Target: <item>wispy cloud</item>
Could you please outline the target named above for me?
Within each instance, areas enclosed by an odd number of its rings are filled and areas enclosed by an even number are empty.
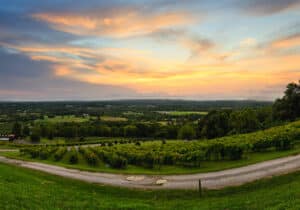
[[[249,14],[254,15],[268,15],[277,13],[289,10],[300,8],[300,1],[298,0],[246,0],[239,4],[241,6],[242,10]]]
[[[293,34],[289,36],[281,38],[275,40],[270,43],[272,45],[269,47],[276,49],[282,49],[291,48],[300,47],[300,33],[296,33],[298,34]]]
[[[203,97],[225,98],[258,97],[260,91],[267,97],[274,98],[284,84],[299,78],[300,43],[298,17],[299,0],[272,0],[219,1],[197,0],[180,1],[176,0],[132,1],[106,1],[92,0],[88,2],[54,1],[45,1],[41,2],[30,0],[24,2],[12,0],[6,0],[0,6],[0,55],[1,97],[9,97],[10,94],[26,98],[41,98],[46,95],[76,97],[79,91],[83,98],[101,97],[142,96]],[[272,87],[277,87],[272,94]]]
[[[100,36],[127,37],[139,35],[144,35],[159,30],[159,29],[171,27],[188,24],[193,21],[193,17],[189,14],[185,12],[165,12],[145,14],[143,12],[136,9],[131,9],[124,8],[120,9],[116,9],[108,11],[104,10],[90,11],[78,14],[69,12],[61,13],[41,13],[33,14],[32,17],[38,20],[46,22],[51,25],[54,29],[78,35],[85,35],[89,36],[93,35]]]
[[[148,35],[149,37],[164,43],[175,44],[180,46],[188,50],[189,54],[189,56],[188,60],[197,59],[199,59],[199,57],[206,58],[201,60],[207,60],[208,57],[209,59],[214,61],[217,60],[222,60],[226,58],[227,57],[225,53],[220,53],[220,54],[216,52],[217,45],[212,39],[195,34],[189,32],[189,31],[182,29],[162,29]]]

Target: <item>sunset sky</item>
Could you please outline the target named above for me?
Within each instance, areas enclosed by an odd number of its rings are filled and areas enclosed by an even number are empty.
[[[273,100],[281,96],[286,84],[300,79],[300,0],[183,0],[119,1],[95,0],[83,1],[61,0],[0,0],[0,100],[97,100],[139,98],[174,98],[204,100],[233,99]]]

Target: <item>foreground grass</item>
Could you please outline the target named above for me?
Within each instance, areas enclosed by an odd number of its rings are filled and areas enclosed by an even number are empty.
[[[203,197],[199,197],[198,192],[192,191],[153,191],[131,190],[122,188],[94,185],[50,175],[44,173],[9,165],[0,164],[0,209],[173,209],[260,209],[300,209],[300,173],[296,173],[274,178],[270,180],[264,180],[236,188],[230,188],[219,191],[208,191],[204,192]]]
[[[300,145],[295,145],[294,149],[286,151],[273,151],[258,153],[251,153],[247,155],[244,159],[232,161],[206,161],[202,162],[201,167],[197,168],[191,168],[176,166],[161,166],[160,170],[159,168],[149,169],[133,165],[129,165],[126,169],[115,169],[111,168],[104,163],[100,163],[96,166],[90,166],[82,155],[78,154],[79,160],[78,164],[73,165],[69,163],[69,158],[66,154],[63,159],[58,162],[54,161],[53,157],[47,160],[33,159],[28,156],[21,156],[19,152],[0,152],[0,156],[1,155],[11,158],[45,163],[76,169],[97,172],[119,173],[126,174],[146,174],[151,175],[166,174],[164,175],[173,174],[184,174],[201,173],[217,171],[245,166],[248,165],[278,158],[294,155],[300,154]]]

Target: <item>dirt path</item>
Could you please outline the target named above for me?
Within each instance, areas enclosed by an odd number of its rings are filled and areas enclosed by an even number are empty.
[[[136,176],[104,173],[81,171],[74,169],[69,169],[62,167],[41,163],[11,159],[0,156],[0,162],[12,164],[27,168],[33,169],[64,177],[81,180],[87,182],[132,188],[157,189],[198,189],[198,182],[201,178],[203,188],[210,189],[219,189],[230,186],[236,186],[260,179],[293,172],[300,170],[300,155],[297,155],[263,162],[243,167],[215,172],[186,175],[165,175],[159,176],[137,175]]]
[[[18,149],[0,149],[0,152],[17,152],[20,150]]]

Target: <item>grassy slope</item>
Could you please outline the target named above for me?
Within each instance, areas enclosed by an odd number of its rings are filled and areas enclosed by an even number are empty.
[[[101,116],[101,120],[109,122],[122,122],[127,121],[127,118],[121,117],[106,116]]]
[[[158,169],[148,169],[136,166],[129,165],[127,169],[120,170],[107,167],[104,163],[100,163],[99,165],[94,167],[88,165],[84,158],[79,154],[79,163],[74,165],[69,164],[68,155],[65,155],[62,161],[58,162],[54,161],[53,158],[47,159],[49,160],[32,159],[28,157],[20,156],[18,152],[0,152],[0,154],[8,157],[20,159],[40,162],[52,164],[61,166],[69,168],[73,168],[82,170],[104,172],[116,173],[133,174],[149,174],[153,175],[160,174],[178,174],[201,173],[214,171],[218,171],[231,168],[239,167],[260,162],[296,154],[300,154],[300,147],[298,144],[293,150],[285,151],[274,151],[259,153],[250,153],[247,158],[241,160],[231,161],[207,161],[203,162],[200,168],[187,168],[176,166],[162,166],[160,170]]]
[[[89,120],[89,118],[79,117],[78,117],[71,115],[67,115],[63,116],[56,116],[52,118],[47,118],[47,117],[44,119],[36,120],[36,122],[41,122],[46,123],[44,122],[50,123],[67,122],[75,122],[79,123],[81,122],[85,122]]]
[[[66,179],[51,175],[39,172],[7,165],[0,164],[0,209],[173,209],[267,209],[300,209],[300,173],[296,173],[280,177],[274,178],[271,180],[265,180],[246,185],[242,187],[225,189],[220,191],[211,191],[205,192],[203,197],[199,198],[198,193],[194,191],[141,191],[88,184],[78,181]]]

